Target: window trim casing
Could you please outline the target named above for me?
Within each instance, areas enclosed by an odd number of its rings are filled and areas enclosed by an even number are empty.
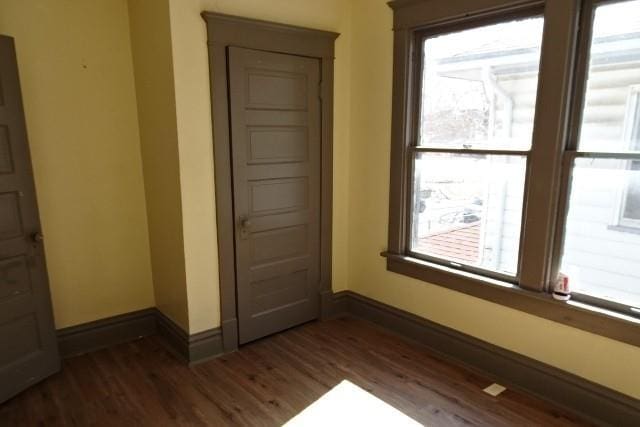
[[[564,150],[573,133],[569,129],[575,114],[575,104],[571,96],[574,90],[580,89],[579,76],[574,83],[574,74],[585,37],[578,29],[580,19],[584,20],[581,0],[528,1],[502,0],[449,1],[445,0],[396,0],[389,3],[394,12],[393,84],[390,170],[389,221],[388,249],[384,253],[388,270],[539,316],[640,347],[640,319],[613,312],[603,313],[602,307],[577,306],[573,303],[555,301],[547,292],[550,280],[558,270],[557,252],[563,228],[558,218],[567,206],[563,202],[566,174]],[[543,7],[545,18],[532,149],[530,161],[536,164],[528,167],[525,206],[541,199],[543,208],[533,215],[525,207],[519,269],[521,280],[518,286],[480,276],[472,272],[454,271],[450,268],[407,255],[408,222],[407,211],[410,201],[409,163],[408,148],[412,141],[412,116],[417,112],[409,97],[416,92],[416,34],[426,28],[460,24],[493,16],[500,20],[512,14]],[[545,87],[541,90],[541,83],[545,78]],[[544,48],[552,43],[555,49]]]
[[[411,114],[408,125],[408,139],[405,144],[407,166],[405,172],[405,179],[408,186],[404,191],[408,193],[405,201],[404,212],[405,229],[403,253],[427,262],[448,267],[458,264],[456,269],[468,273],[485,276],[491,280],[498,280],[502,282],[516,285],[519,283],[521,266],[519,257],[515,275],[509,275],[500,272],[446,260],[426,254],[417,253],[411,249],[411,240],[409,236],[411,229],[413,200],[415,196],[412,182],[415,171],[414,155],[418,152],[497,155],[525,157],[525,178],[523,196],[523,210],[521,220],[521,238],[524,224],[526,203],[527,203],[528,173],[530,166],[530,158],[532,150],[480,149],[458,149],[423,147],[418,145],[420,133],[419,128],[421,112],[421,100],[424,65],[423,50],[424,42],[430,37],[464,30],[468,30],[512,20],[540,17],[544,18],[544,6],[538,2],[531,2],[509,10],[498,10],[470,16],[457,20],[446,20],[436,24],[412,29],[411,63],[412,73],[408,78],[412,80],[412,85],[415,89],[408,93],[406,102],[411,104]],[[522,252],[523,241],[520,237],[518,254]]]
[[[575,77],[569,122],[569,134],[563,155],[561,188],[556,220],[558,232],[555,237],[554,244],[554,253],[552,261],[552,272],[557,275],[560,270],[566,235],[565,230],[569,212],[571,181],[575,160],[579,158],[591,158],[631,160],[640,160],[640,154],[636,152],[591,152],[578,150],[582,127],[582,121],[586,99],[590,60],[590,52],[593,36],[593,29],[596,7],[603,5],[623,2],[626,0],[583,0],[582,8],[580,14],[580,22],[576,52]],[[572,292],[572,299],[579,302],[614,311],[624,315],[628,314],[634,317],[640,317],[635,307],[577,292]],[[638,229],[620,224],[609,227],[615,230],[638,233]],[[616,214],[619,220],[620,215]]]

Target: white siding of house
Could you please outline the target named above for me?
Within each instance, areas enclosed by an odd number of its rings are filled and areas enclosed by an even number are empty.
[[[617,223],[616,214],[620,201],[620,194],[612,191],[610,182],[596,180],[589,187],[575,190],[566,239],[566,256],[562,265],[573,273],[574,284],[578,279],[580,286],[597,295],[606,295],[640,305],[640,234],[612,229]],[[582,134],[584,140],[599,141],[614,150],[621,151],[628,149],[622,137],[624,116],[630,85],[640,82],[640,64],[636,63],[623,68],[610,66],[597,68],[589,80],[590,90],[584,115],[585,119]],[[534,107],[529,100],[532,91],[536,89],[534,76],[520,76],[500,77],[497,82],[514,100],[513,122],[511,130],[513,137],[530,135]],[[519,232],[519,214],[518,183],[510,183],[506,189],[504,222],[501,232],[501,254],[498,264],[501,269],[513,268],[503,260],[511,260],[518,249],[515,238]],[[488,233],[495,232],[496,227],[487,227]],[[490,198],[490,203],[495,203],[494,198]]]

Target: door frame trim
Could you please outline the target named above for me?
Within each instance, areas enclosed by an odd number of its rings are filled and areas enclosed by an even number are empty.
[[[220,312],[224,352],[234,351],[238,346],[238,326],[236,292],[234,220],[231,160],[228,66],[228,46],[317,58],[321,65],[321,188],[320,261],[320,316],[325,318],[331,297],[331,274],[332,268],[331,253],[333,178],[333,86],[334,43],[338,33],[258,20],[204,11],[202,16],[206,23],[208,39],[209,64],[213,133],[214,168],[220,295]]]

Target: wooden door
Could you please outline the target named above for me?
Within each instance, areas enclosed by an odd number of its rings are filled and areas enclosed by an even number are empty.
[[[0,402],[4,401],[36,382],[59,370],[60,364],[51,308],[40,226],[26,133],[24,117],[13,38],[0,35]]]
[[[317,318],[319,314],[321,158],[320,95],[320,63],[318,59],[229,47],[229,67],[233,186],[235,225],[236,277],[239,330],[239,340],[241,344]]]

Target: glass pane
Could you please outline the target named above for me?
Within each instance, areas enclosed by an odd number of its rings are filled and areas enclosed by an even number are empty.
[[[419,136],[419,146],[450,148],[528,150],[531,145],[537,91],[543,18],[531,18],[475,28],[459,32],[445,34],[426,39],[424,43],[423,79]]]
[[[640,204],[640,169],[637,162],[626,160],[596,159],[577,159],[573,173],[570,200],[561,270],[569,276],[571,285],[579,292],[624,304],[640,307],[640,224],[638,208]]]
[[[640,85],[640,0],[635,0],[598,6],[595,12],[593,32],[590,50],[590,57],[586,95],[580,134],[579,149],[585,151],[619,152],[640,150],[640,103],[639,99]]]
[[[414,174],[414,190],[412,216],[411,251],[453,262],[515,276],[517,269],[523,200],[523,193],[527,158],[521,156],[491,155],[475,155],[422,153],[416,155]]]

